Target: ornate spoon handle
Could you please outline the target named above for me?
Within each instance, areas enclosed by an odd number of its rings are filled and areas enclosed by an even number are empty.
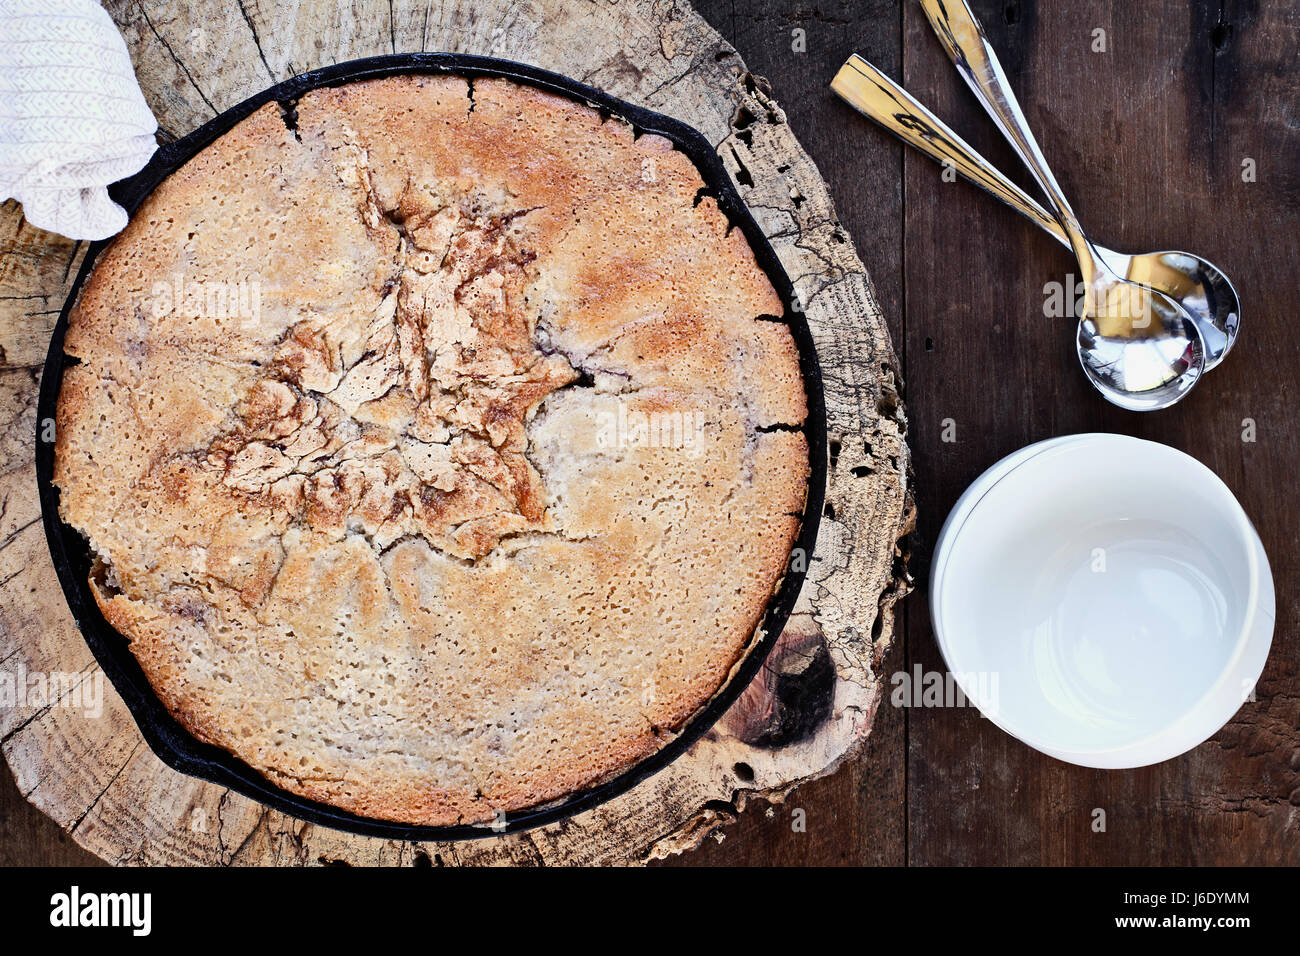
[[[944,165],[950,166],[958,173],[1025,216],[1069,248],[1070,240],[1056,219],[903,88],[859,55],[853,55],[838,72],[831,84],[832,89],[847,102],[872,120],[910,145]]]

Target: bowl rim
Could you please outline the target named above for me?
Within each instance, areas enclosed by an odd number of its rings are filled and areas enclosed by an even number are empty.
[[[970,692],[960,670],[953,666],[954,645],[943,633],[941,622],[945,616],[951,619],[951,591],[943,587],[943,575],[966,524],[994,489],[1031,462],[1046,468],[1045,456],[1055,457],[1086,446],[1107,445],[1141,448],[1144,453],[1166,456],[1184,466],[1184,475],[1199,483],[1217,497],[1246,552],[1248,579],[1242,622],[1235,635],[1232,651],[1214,679],[1195,701],[1158,728],[1138,738],[1116,745],[1083,748],[1058,746],[1006,719],[1000,711],[991,715],[980,708],[983,715],[1006,733],[1041,752],[1073,763],[1072,757],[1143,756],[1142,762],[1130,766],[1142,766],[1174,757],[1209,739],[1213,732],[1191,743],[1172,741],[1188,718],[1213,706],[1221,697],[1228,681],[1237,676],[1247,649],[1257,633],[1263,572],[1261,542],[1243,507],[1223,480],[1195,457],[1169,445],[1124,434],[1099,432],[1061,438],[1080,438],[1088,441],[1046,440],[1053,444],[1024,459],[996,477],[964,515],[960,526],[946,538],[935,557],[938,574],[932,581],[933,626],[940,651],[956,683],[978,708],[980,698]],[[1240,700],[1218,720],[1216,730],[1226,724],[1241,706]],[[996,470],[1001,460],[988,470]]]
[[[939,532],[930,571],[930,587],[932,617],[938,609],[933,598],[946,566],[951,545],[983,498],[1005,477],[1037,455],[1065,442],[1087,438],[1096,433],[1081,433],[1052,437],[1034,442],[1009,453],[985,469],[960,495],[952,507]]]

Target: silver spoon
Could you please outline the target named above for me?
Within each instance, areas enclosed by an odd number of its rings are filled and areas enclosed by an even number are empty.
[[[1140,411],[1167,408],[1183,398],[1202,376],[1205,360],[1203,340],[1190,314],[1167,295],[1123,278],[1110,269],[1087,238],[1032,135],[994,51],[964,0],[919,0],[947,53],[1043,190],[1068,237],[1080,267],[1084,290],[1084,304],[1077,331],[1077,352],[1085,374],[1106,399],[1123,408]]]
[[[1071,241],[1056,219],[903,88],[862,57],[853,54],[830,83],[836,93],[870,119],[926,155],[949,167],[1016,210],[1070,248]],[[1224,273],[1205,258],[1183,251],[1163,251],[1130,255],[1095,245],[1098,255],[1115,273],[1169,295],[1193,316],[1205,346],[1205,371],[1217,366],[1236,341],[1240,320],[1240,303],[1235,289]]]

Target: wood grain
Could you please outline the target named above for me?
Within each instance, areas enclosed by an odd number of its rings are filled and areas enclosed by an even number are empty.
[[[429,49],[482,53],[542,65],[691,123],[715,146],[796,286],[822,366],[831,443],[826,512],[797,609],[755,681],[709,734],[663,771],[620,798],[557,825],[517,835],[456,844],[407,844],[357,837],[303,824],[222,788],[175,773],[148,750],[120,698],[106,689],[102,717],[56,704],[0,710],[0,738],[20,795],[45,812],[84,848],[113,863],[286,864],[345,863],[641,863],[689,850],[759,797],[777,801],[799,784],[827,774],[862,748],[881,698],[880,663],[892,638],[892,608],[909,586],[897,540],[912,527],[897,361],[874,292],[814,164],[799,146],[782,109],[736,54],[688,5],[637,0],[611,4],[546,0],[435,5],[393,2],[221,3],[196,7],[173,0],[108,3],[125,37],[148,101],[166,138],[179,136],[275,81],[316,66],[368,55]],[[45,548],[32,489],[33,392],[44,345],[81,254],[77,246],[26,228],[12,202],[2,210],[9,243],[0,247],[0,342],[9,388],[0,395],[0,411],[8,420],[7,468],[0,476],[11,534],[0,543],[0,657],[31,672],[71,672],[88,681],[100,676],[64,605]]]

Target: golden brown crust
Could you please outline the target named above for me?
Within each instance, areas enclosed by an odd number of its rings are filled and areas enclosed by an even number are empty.
[[[809,449],[798,430],[807,413],[796,350],[777,297],[739,230],[730,229],[688,159],[669,144],[565,99],[504,81],[406,76],[310,92],[298,103],[296,131],[288,129],[274,103],[256,112],[160,185],[98,261],[71,317],[66,349],[81,362],[67,369],[59,402],[55,473],[65,519],[86,534],[99,560],[91,581],[106,619],[125,636],[164,705],[199,738],[229,750],[287,790],[367,816],[419,824],[478,822],[577,792],[658,750],[727,680],[784,571],[805,498]]]

